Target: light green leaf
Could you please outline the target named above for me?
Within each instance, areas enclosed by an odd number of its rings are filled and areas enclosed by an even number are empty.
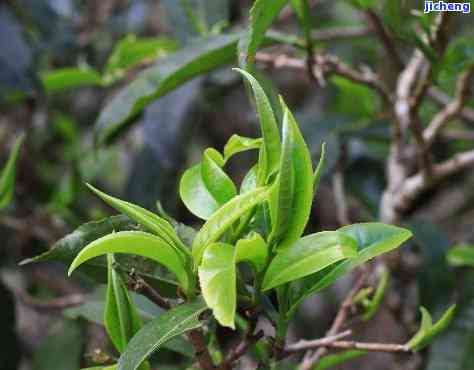
[[[193,242],[192,254],[193,256],[195,265],[199,266],[203,252],[207,245],[217,241],[241,216],[258,204],[268,198],[268,188],[260,187],[241,195],[235,197],[215,212],[209,220],[205,223],[197,234]]]
[[[272,188],[272,192],[269,204],[272,223],[272,233],[270,239],[271,241],[275,240],[279,241],[290,226],[290,220],[293,216],[292,212],[293,198],[295,183],[295,179],[296,175],[294,171],[293,158],[294,140],[295,142],[294,133],[289,124],[288,110],[285,110],[283,121],[283,141],[278,178],[275,184]]]
[[[283,249],[289,246],[301,237],[308,222],[311,210],[313,197],[313,172],[310,152],[292,114],[282,101],[285,112],[286,122],[289,134],[291,133],[292,139],[292,162],[294,178],[292,207],[289,211],[291,215],[286,232],[279,243],[278,248]]]
[[[241,34],[231,34],[211,37],[195,41],[191,46],[177,52],[146,69],[131,83],[114,96],[101,113],[96,124],[96,138],[100,144],[106,142],[115,136],[142,111],[145,106],[193,78],[230,62],[235,58],[236,44]]]
[[[262,138],[251,138],[245,137],[235,134],[231,136],[231,137],[226,144],[224,148],[224,158],[226,162],[234,155],[241,152],[254,149],[259,149],[262,144]]]
[[[108,267],[108,280],[104,318],[105,327],[109,336],[117,350],[121,353],[124,351],[128,343],[135,333],[139,331],[142,326],[142,324],[135,307],[132,303],[126,287],[117,271],[115,271],[113,265],[114,263],[113,254],[107,255]]]
[[[103,82],[101,75],[95,70],[89,67],[68,67],[46,72],[41,75],[41,81],[46,92],[50,94],[61,92],[66,90],[89,86],[101,86]]]
[[[256,79],[249,73],[240,69],[235,68],[234,70],[242,74],[250,84],[254,93],[258,117],[264,144],[264,151],[266,158],[266,171],[263,176],[266,183],[267,178],[277,170],[279,165],[281,149],[281,143],[277,121],[270,102],[264,90]]]
[[[202,178],[201,163],[186,170],[181,178],[179,190],[181,199],[190,212],[200,218],[205,220],[209,219],[214,212],[218,210],[221,205],[214,198],[207,188]]]
[[[448,251],[447,258],[448,263],[454,266],[467,266],[474,267],[474,246],[470,245],[460,245],[452,248]]]
[[[11,201],[13,197],[16,174],[16,165],[18,160],[21,147],[24,139],[24,135],[17,138],[8,158],[7,162],[1,172],[0,179],[0,210],[6,207]]]
[[[181,335],[190,330],[198,328],[203,325],[199,320],[199,316],[206,310],[206,306],[203,300],[199,298],[192,302],[180,305],[168,311],[145,325],[132,339],[129,343],[125,351],[121,356],[118,363],[118,370],[134,370],[154,352],[161,348],[163,344],[173,338]]]
[[[229,177],[222,169],[224,158],[219,158],[216,162],[215,154],[213,149],[207,149],[204,153],[201,165],[201,175],[204,183],[209,192],[219,204],[223,204],[230,200],[237,194],[237,190],[233,182]],[[219,164],[219,160],[223,161]],[[220,156],[220,153],[216,153]]]
[[[184,256],[189,255],[189,251],[179,238],[171,224],[166,220],[151,212],[139,206],[108,195],[95,188],[91,184],[86,184],[90,189],[105,202],[109,205],[132,219],[157,236],[170,246],[176,249],[176,251]]]
[[[389,281],[390,276],[389,272],[387,268],[383,267],[380,273],[380,279],[376,289],[373,297],[370,301],[370,303],[367,308],[363,316],[363,321],[369,321],[377,312],[381,304],[387,288]]]
[[[256,188],[257,186],[257,177],[258,169],[257,165],[254,165],[247,173],[242,181],[240,189],[240,194],[242,194],[252,190]]]
[[[347,350],[335,354],[329,355],[323,357],[312,370],[324,370],[328,369],[333,368],[338,365],[340,365],[363,356],[368,353],[367,351],[355,350]]]
[[[356,267],[381,254],[386,253],[398,247],[404,242],[411,237],[412,233],[408,230],[394,226],[381,223],[360,223],[343,227],[338,230],[357,241],[358,252],[356,257],[350,259],[339,263],[334,266],[305,278],[301,287],[295,295],[292,307],[295,311],[299,304],[308,296],[325,288],[330,285],[339,278],[349,272]]]
[[[419,330],[407,344],[409,348],[416,352],[419,351],[428,345],[434,338],[436,336],[448,327],[451,322],[453,318],[455,313],[456,305],[452,305],[434,325],[433,325],[431,316],[427,310],[422,306],[420,309],[422,316],[422,321]]]
[[[106,78],[116,79],[124,75],[127,70],[143,62],[152,61],[157,58],[162,57],[177,49],[178,45],[176,41],[172,39],[164,37],[150,38],[138,38],[134,35],[128,35],[118,42],[114,48],[106,64],[105,71]]]
[[[323,170],[326,163],[326,143],[323,143],[321,149],[321,153],[320,157],[319,162],[313,176],[313,191],[315,195],[317,191],[318,190]]]
[[[198,270],[201,289],[202,293],[207,305],[213,312],[214,317],[221,325],[235,329],[234,323],[236,307],[236,248],[231,245],[223,243],[212,243],[204,251],[201,264]]]
[[[137,225],[126,216],[118,215],[109,217],[104,219],[83,224],[71,233],[66,236],[55,243],[51,249],[35,257],[21,261],[19,265],[25,265],[31,263],[51,261],[60,261],[69,265],[85,247],[95,240],[114,232],[129,230],[136,230]],[[176,283],[148,273],[134,259],[133,264],[134,269],[151,285],[166,297],[176,298],[177,287]],[[107,264],[105,260],[97,260],[89,261],[80,267],[80,271],[86,273],[88,277],[103,283],[107,283]]]
[[[339,261],[357,256],[357,242],[351,237],[337,231],[326,231],[306,236],[297,241],[289,248],[282,250],[274,257],[267,270],[263,281],[262,288],[264,291],[294,280],[301,278],[322,270],[327,267]]]
[[[113,233],[96,240],[86,246],[76,257],[71,264],[68,273],[69,276],[79,266],[92,258],[109,253],[123,253],[137,255],[151,259],[165,266],[176,275],[184,290],[187,291],[189,287],[189,283],[188,274],[185,266],[180,256],[173,247],[170,246],[161,239],[151,234],[139,231],[121,231],[123,232]]]
[[[248,33],[244,36],[239,44],[239,63],[244,69],[248,70],[254,63],[257,50],[264,40],[266,31],[280,12],[283,6],[287,4],[289,0],[256,0],[250,11],[249,28]]]
[[[243,239],[239,239],[236,245],[236,262],[238,263],[243,261],[248,262],[252,265],[256,272],[261,272],[266,266],[268,258],[268,248],[267,244],[260,234],[252,232],[249,236]]]

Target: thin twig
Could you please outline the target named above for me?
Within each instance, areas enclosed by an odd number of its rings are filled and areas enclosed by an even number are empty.
[[[453,100],[450,96],[442,91],[434,87],[430,87],[427,94],[429,98],[439,106],[443,107],[449,104]],[[474,109],[468,107],[464,107],[459,113],[459,117],[468,123],[473,124],[474,122]]]
[[[423,133],[424,138],[428,146],[431,146],[442,129],[446,125],[461,112],[472,91],[472,78],[474,74],[474,65],[472,65],[460,75],[457,81],[456,87],[456,91],[454,99],[436,114],[428,126]]]
[[[260,331],[253,335],[246,335],[230,353],[226,359],[223,362],[219,368],[221,370],[228,370],[232,369],[234,363],[239,360],[242,356],[246,354],[248,350],[264,336],[264,331]]]
[[[130,280],[129,285],[132,290],[147,297],[147,298],[158,306],[168,311],[171,307],[171,304],[164,298],[152,287],[142,278],[137,274],[133,271],[129,273]]]
[[[346,320],[351,306],[354,298],[358,292],[362,287],[365,283],[367,276],[366,271],[361,271],[360,274],[349,293],[346,297],[341,305],[337,314],[329,330],[326,334],[328,336],[332,336],[336,335],[340,331],[344,324]],[[327,353],[327,348],[323,346],[319,348],[316,352],[308,351],[305,355],[301,364],[299,368],[301,370],[310,370],[320,359],[323,356]]]
[[[32,297],[25,292],[21,291],[16,292],[18,299],[26,305],[33,308],[38,311],[43,312],[47,312],[55,310],[63,310],[68,308],[75,307],[84,303],[85,299],[84,294],[73,294],[66,296],[52,299],[48,300],[40,300]]]
[[[301,340],[296,343],[287,345],[284,350],[287,353],[291,353],[311,349],[328,346],[332,343],[348,336],[352,334],[352,330],[348,330],[341,333],[335,335],[322,338],[314,340]]]
[[[312,40],[318,42],[333,41],[341,39],[346,39],[357,38],[367,36],[372,33],[372,29],[369,27],[333,27],[335,28],[330,28],[318,30],[314,30],[312,33]]]

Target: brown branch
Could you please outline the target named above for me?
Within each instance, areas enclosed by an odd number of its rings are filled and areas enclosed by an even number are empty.
[[[469,97],[471,93],[474,71],[474,65],[472,65],[460,75],[457,81],[456,87],[456,91],[454,99],[435,115],[430,123],[423,133],[424,138],[428,146],[431,146],[445,125],[446,125],[453,119],[458,116]]]
[[[452,101],[451,97],[442,91],[434,87],[430,87],[427,94],[431,100],[437,104],[438,106],[443,107],[447,105]],[[474,109],[468,107],[464,107],[459,113],[459,117],[468,123],[474,123]]]
[[[334,336],[340,331],[346,320],[351,306],[354,298],[358,292],[364,284],[366,280],[367,275],[366,271],[361,271],[360,275],[354,284],[348,295],[346,297],[341,305],[339,310],[329,330],[326,334],[328,336]],[[324,347],[319,348],[316,352],[308,351],[305,355],[301,364],[299,368],[301,370],[310,370],[320,359],[323,356],[328,352],[327,348],[323,346]]]
[[[239,360],[242,356],[246,354],[248,350],[264,336],[264,332],[260,330],[257,334],[253,335],[246,335],[230,353],[226,359],[223,362],[219,368],[219,370],[228,370],[232,369],[234,363]]]
[[[85,300],[84,295],[80,294],[73,294],[66,296],[52,299],[48,300],[40,300],[32,297],[25,292],[21,291],[16,291],[17,296],[21,302],[30,307],[38,311],[43,312],[48,312],[54,310],[62,310],[73,307],[83,304]]]
[[[351,335],[353,331],[348,330],[341,333],[335,335],[322,338],[314,340],[301,340],[296,343],[287,345],[283,351],[287,353],[292,353],[322,347],[327,347],[334,342]]]
[[[372,29],[369,27],[333,27],[335,28],[330,28],[312,31],[312,37],[313,41],[325,42],[326,41],[333,41],[341,39],[346,39],[357,38],[367,36],[372,33]]]
[[[372,10],[367,10],[364,12],[376,35],[381,42],[391,62],[395,67],[397,71],[402,71],[404,64],[396,48],[395,44],[393,40],[384,26],[382,21],[378,15]]]
[[[134,271],[133,271],[128,274],[130,279],[129,284],[130,289],[139,294],[143,295],[158,306],[168,311],[171,307],[171,304],[164,298],[152,287],[142,278]]]
[[[327,344],[327,346],[332,348],[345,349],[353,349],[369,351],[382,352],[411,352],[411,349],[406,345],[395,344],[373,343],[367,343],[351,341],[338,341]]]

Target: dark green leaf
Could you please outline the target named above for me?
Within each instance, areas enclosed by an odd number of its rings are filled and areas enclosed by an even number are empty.
[[[21,148],[24,138],[23,134],[21,136],[17,138],[8,158],[7,162],[3,168],[1,172],[0,179],[0,210],[6,207],[11,201],[13,197],[16,174],[16,166]]]
[[[264,187],[260,187],[241,195],[236,196],[230,201],[216,211],[209,220],[205,223],[197,234],[193,242],[192,252],[195,265],[199,266],[203,252],[207,245],[217,241],[240,217],[255,206],[268,198],[268,189]]]
[[[193,329],[199,328],[202,324],[199,320],[200,314],[206,310],[206,305],[202,299],[198,299],[193,302],[180,305],[174,308],[146,324],[132,339],[129,343],[125,351],[120,358],[118,364],[118,370],[134,370],[154,352],[160,349],[163,345],[171,339]]]
[[[96,124],[96,131],[98,142],[104,143],[113,137],[141,112],[146,105],[193,78],[232,61],[235,56],[236,44],[241,34],[230,34],[212,37],[194,42],[192,46],[177,52],[158,62],[153,66],[146,69],[130,84],[123,89],[109,102],[101,113]]]
[[[95,240],[82,249],[72,262],[69,269],[68,276],[78,267],[82,264],[93,258],[110,253],[121,253],[137,255],[151,259],[163,265],[175,274],[186,293],[189,287],[188,273],[185,265],[181,257],[174,248],[170,246],[161,239],[151,234],[139,231],[123,231],[110,234]]]
[[[234,323],[236,307],[236,248],[231,245],[223,243],[212,243],[204,251],[201,264],[198,269],[201,289],[204,298],[208,307],[213,311],[213,315],[220,324],[235,329]]]
[[[267,290],[283,284],[309,275],[322,270],[327,267],[341,260],[352,258],[357,256],[357,243],[353,238],[337,231],[327,231],[306,236],[293,244],[288,248],[282,250],[275,256],[266,272],[262,286],[262,290]]]

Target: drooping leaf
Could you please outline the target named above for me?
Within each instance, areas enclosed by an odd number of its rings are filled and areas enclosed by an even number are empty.
[[[174,248],[170,246],[161,239],[151,234],[139,231],[120,231],[122,232],[113,233],[100,238],[87,245],[85,248],[80,251],[71,264],[68,273],[69,276],[77,267],[93,258],[110,253],[123,253],[137,255],[151,259],[167,267],[170,271],[174,273],[186,292],[189,287],[189,283],[187,270],[181,257]]]
[[[221,206],[214,198],[207,188],[202,178],[201,163],[186,170],[181,178],[179,190],[181,199],[188,209],[191,212],[198,217],[205,220],[209,219],[214,212]]]
[[[163,57],[169,53],[174,51],[178,48],[177,41],[165,37],[149,38],[138,38],[134,35],[128,35],[118,42],[114,48],[106,64],[105,71],[105,78],[115,79],[122,76],[129,69],[143,62],[149,61],[153,61],[159,57]]]
[[[282,104],[285,108],[284,123],[288,128],[288,135],[292,136],[291,147],[291,160],[294,176],[292,201],[291,208],[287,211],[291,216],[288,223],[287,230],[282,237],[278,245],[278,249],[283,249],[289,246],[299,239],[303,232],[309,219],[312,205],[313,195],[313,173],[311,155],[302,135],[294,118],[282,100]],[[280,174],[280,181],[281,183],[283,174]]]
[[[193,242],[192,252],[195,265],[199,266],[203,252],[206,246],[214,242],[218,241],[221,236],[244,214],[258,204],[267,199],[268,195],[268,189],[264,187],[260,187],[241,195],[235,197],[215,212],[209,220],[205,223],[197,234]]]
[[[321,180],[322,173],[324,169],[326,162],[326,143],[323,143],[321,149],[321,153],[319,161],[316,169],[313,176],[313,193],[316,194],[318,189],[319,189],[319,185]]]
[[[224,160],[226,161],[236,154],[245,151],[255,149],[259,149],[262,144],[262,138],[249,138],[234,134],[231,137],[226,144],[224,148]]]
[[[1,172],[0,177],[0,210],[6,207],[11,201],[13,197],[16,174],[16,166],[21,148],[24,138],[22,134],[21,136],[17,138],[13,147],[11,151],[8,159]]]
[[[454,247],[450,249],[447,255],[447,262],[453,266],[467,266],[474,267],[474,246],[470,245],[460,245]]]
[[[124,215],[113,216],[97,221],[93,221],[82,225],[72,232],[54,244],[51,249],[35,257],[21,261],[20,265],[39,262],[55,261],[59,261],[69,265],[83,249],[89,244],[95,240],[114,232],[129,230],[137,230],[137,225]],[[177,287],[176,283],[148,273],[139,266],[135,262],[133,265],[136,270],[143,278],[163,295],[167,297],[176,297],[176,291]],[[80,270],[86,272],[88,276],[100,282],[107,283],[107,264],[105,260],[91,260],[81,266]]]
[[[262,286],[262,290],[267,290],[291,281],[304,277],[322,270],[327,267],[341,260],[353,258],[357,256],[357,242],[351,237],[337,231],[327,231],[309,235],[300,239],[288,248],[279,251],[270,264],[266,272]]]
[[[125,350],[127,344],[136,332],[142,327],[142,323],[139,317],[135,307],[132,303],[126,287],[121,278],[113,266],[114,260],[112,254],[107,255],[108,267],[108,280],[104,318],[105,327],[109,336],[117,350],[121,353]]]
[[[141,225],[149,231],[156,235],[171,247],[175,248],[177,252],[185,256],[190,253],[188,250],[183,244],[169,222],[155,214],[139,206],[108,195],[95,188],[89,184],[86,185],[105,202],[120,212],[126,215]]]
[[[390,276],[387,268],[383,268],[380,274],[380,279],[376,289],[374,295],[364,313],[363,318],[364,321],[369,321],[377,312],[381,304],[387,288],[389,281]]]
[[[76,89],[77,88],[91,86],[101,86],[103,82],[101,75],[94,69],[90,67],[66,67],[68,68],[63,68],[46,72],[41,75],[41,81],[46,92],[50,94],[62,92],[66,90]]]
[[[164,343],[175,337],[179,336],[190,330],[198,328],[203,325],[199,320],[199,315],[206,310],[206,306],[203,300],[199,298],[192,302],[180,305],[170,310],[146,324],[132,339],[129,343],[125,351],[121,356],[118,363],[118,370],[135,370],[154,352],[160,349]]]
[[[221,167],[224,165],[224,159],[220,157],[216,159],[214,154],[213,156],[213,149],[207,149],[204,153],[201,165],[201,175],[204,183],[209,192],[219,204],[224,204],[237,194],[237,190],[233,182]],[[220,153],[216,153],[220,156]]]
[[[250,11],[250,15],[248,33],[244,36],[239,44],[239,62],[240,66],[247,70],[254,64],[256,52],[259,46],[261,45],[265,38],[265,33],[280,12],[283,6],[287,4],[289,0],[256,0]]]
[[[266,266],[268,258],[268,246],[264,239],[257,232],[252,232],[247,238],[239,239],[235,247],[236,249],[236,262],[246,262],[250,263],[256,272],[261,272]]]
[[[422,316],[422,321],[419,330],[406,345],[414,351],[419,351],[425,347],[440,333],[448,327],[451,322],[453,318],[455,313],[456,305],[452,305],[434,325],[433,325],[431,316],[427,310],[422,306],[420,309]]]
[[[234,70],[242,74],[249,83],[252,88],[254,94],[259,121],[264,144],[264,153],[266,161],[266,171],[262,176],[265,182],[269,176],[277,170],[279,165],[281,149],[281,144],[278,126],[275,115],[270,102],[264,90],[256,78],[247,72],[236,68]]]
[[[195,41],[192,46],[175,53],[143,71],[134,81],[124,88],[109,102],[101,113],[96,124],[96,133],[98,142],[103,143],[111,139],[144,109],[146,105],[200,74],[204,74],[213,69],[230,62],[235,56],[236,44],[241,34],[230,34],[206,38],[199,41]]]
[[[308,296],[325,288],[330,285],[339,278],[356,267],[381,254],[386,253],[398,247],[404,242],[411,237],[412,233],[408,230],[394,226],[381,223],[360,223],[343,227],[337,230],[356,240],[358,251],[357,256],[342,262],[305,278],[301,286],[295,294],[292,306],[292,310],[296,310],[299,304]]]
[[[206,247],[203,254],[201,264],[198,270],[201,289],[202,293],[207,305],[213,312],[214,317],[221,325],[235,329],[234,323],[236,307],[236,248],[231,245],[223,243],[213,243]]]

